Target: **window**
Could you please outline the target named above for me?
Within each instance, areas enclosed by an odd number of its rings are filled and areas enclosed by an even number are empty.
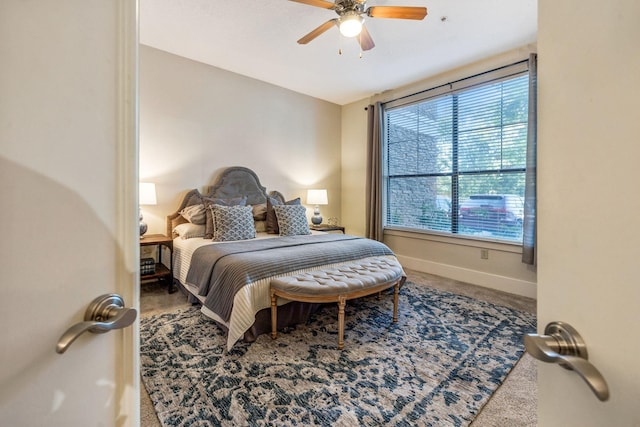
[[[525,184],[528,108],[528,74],[525,62],[384,104],[384,210],[385,226],[407,228],[521,243]]]

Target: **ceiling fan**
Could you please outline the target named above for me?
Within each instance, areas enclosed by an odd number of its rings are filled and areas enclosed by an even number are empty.
[[[375,45],[371,37],[364,24],[364,20],[363,16],[374,18],[387,18],[421,20],[427,15],[427,7],[395,6],[376,6],[366,7],[366,0],[335,0],[333,3],[325,0],[289,0],[296,2],[327,9],[333,10],[338,14],[338,18],[332,19],[319,26],[298,40],[297,43],[302,44],[307,44],[334,26],[338,26],[342,35],[346,37],[353,37],[357,36],[362,50],[365,51],[372,49]]]

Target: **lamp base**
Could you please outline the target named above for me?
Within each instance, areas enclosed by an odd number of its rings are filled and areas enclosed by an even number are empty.
[[[140,224],[140,238],[141,238],[145,237],[143,236],[147,231],[148,227],[147,224],[141,221]]]
[[[314,208],[314,214],[311,218],[311,220],[312,224],[316,225],[320,225],[321,224],[323,219],[321,215],[320,214],[320,210],[318,205],[317,204]]]
[[[143,236],[147,231],[148,227],[146,223],[143,221],[143,217],[142,212],[143,211],[139,210],[139,224],[140,234],[140,238],[143,238]]]

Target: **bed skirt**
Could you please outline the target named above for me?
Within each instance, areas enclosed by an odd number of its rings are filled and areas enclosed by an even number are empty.
[[[320,309],[324,304],[293,301],[278,307],[277,329],[281,330],[287,327],[291,327],[302,323],[306,323],[311,315]],[[244,333],[243,341],[248,342],[254,342],[258,336],[267,333],[271,333],[271,308],[266,308],[256,312],[255,321],[251,327]],[[173,279],[181,291],[187,296],[188,302],[193,305],[202,305],[201,301],[186,289],[178,279]],[[210,319],[214,321],[228,334],[228,327],[215,319]]]

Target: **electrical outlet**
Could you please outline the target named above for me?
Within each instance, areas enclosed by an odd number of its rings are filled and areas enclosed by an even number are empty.
[[[485,248],[481,249],[480,255],[481,259],[488,259],[489,257],[489,253],[488,249],[483,249]]]

